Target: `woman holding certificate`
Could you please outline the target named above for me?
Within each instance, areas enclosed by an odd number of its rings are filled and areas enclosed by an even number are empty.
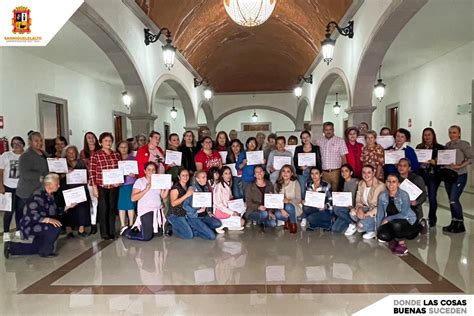
[[[257,141],[255,137],[249,137],[246,142],[246,151],[241,152],[238,159],[236,163],[236,170],[242,174],[241,181],[242,179],[242,184],[244,193],[246,193],[246,188],[255,181],[255,177],[254,170],[256,166],[261,165],[259,164],[249,163],[246,155],[250,152],[256,152],[257,145]]]
[[[188,219],[186,216],[186,211],[183,206],[183,202],[192,195],[194,191],[193,187],[189,187],[190,174],[187,169],[181,169],[178,175],[178,181],[174,183],[170,191],[170,207],[167,214],[168,218],[168,222],[171,223],[172,229],[172,233],[176,236],[183,239],[192,239],[194,236],[193,230],[189,224]]]
[[[400,184],[398,176],[394,174],[389,174],[386,181],[387,191],[381,193],[378,200],[376,220],[377,232],[377,238],[388,243],[389,248],[393,254],[400,256],[406,255],[408,251],[403,239],[413,239],[418,236],[420,229],[416,219],[416,215],[410,207],[410,199],[409,194],[399,188]]]
[[[284,208],[275,212],[276,219],[284,221],[285,223],[284,229],[288,230],[294,235],[297,231],[297,216],[301,216],[303,212],[300,205],[301,201],[301,189],[295,173],[293,167],[289,165],[284,165],[279,172],[279,176],[276,182],[275,189],[277,194],[284,194]]]
[[[356,232],[366,232],[363,236],[364,239],[371,239],[375,238],[375,217],[377,213],[377,204],[380,193],[385,191],[385,187],[383,183],[378,180],[375,176],[375,169],[369,165],[363,166],[362,175],[362,181],[359,182],[356,199],[356,203],[355,207],[347,208],[348,214],[350,216],[342,216],[338,215],[342,220],[346,219],[349,223],[348,227],[344,234],[347,236],[351,236]]]
[[[436,163],[438,151],[445,149],[443,145],[437,143],[436,133],[432,128],[428,127],[423,130],[422,137],[422,142],[416,146],[416,152],[418,156],[420,152],[428,159],[420,159],[419,156],[420,166],[419,173],[425,182],[428,193],[429,205],[429,213],[428,218],[430,227],[436,226],[437,220],[436,214],[438,205],[437,200],[437,192],[441,182],[439,174],[440,168]]]
[[[125,177],[124,183],[119,187],[118,200],[118,209],[119,217],[121,225],[120,234],[122,234],[125,229],[130,226],[134,223],[135,211],[135,204],[132,200],[132,192],[136,178],[137,174],[131,172],[128,174],[124,173]],[[135,163],[136,160],[134,155],[131,153],[131,149],[127,141],[122,141],[117,144],[117,150],[120,155],[121,161],[131,161]],[[128,227],[126,224],[126,217],[128,217]],[[137,170],[133,171],[137,173]]]
[[[123,175],[118,168],[118,162],[120,159],[120,155],[112,150],[113,137],[111,133],[105,132],[99,136],[99,142],[102,148],[93,154],[90,161],[89,175],[93,189],[93,194],[98,200],[98,214],[101,238],[104,239],[115,239],[115,224],[117,208],[118,188],[123,181]],[[118,172],[103,172],[107,170],[114,170]]]
[[[269,155],[266,168],[268,173],[270,174],[270,181],[275,184],[279,176],[280,172],[279,172],[283,165],[287,164],[293,166],[293,161],[291,152],[285,149],[286,144],[286,140],[284,136],[279,136],[276,140],[276,147]]]
[[[155,232],[159,236],[163,236],[166,219],[163,210],[163,201],[168,195],[169,190],[155,189],[152,188],[152,175],[157,173],[157,168],[155,162],[149,162],[145,164],[145,176],[135,181],[133,188],[131,199],[132,201],[137,202],[137,218],[132,228],[126,227],[122,234],[131,240],[148,241],[152,239]]]
[[[221,156],[217,150],[212,149],[213,145],[213,141],[212,141],[211,137],[207,136],[201,140],[202,149],[196,154],[195,158],[196,170],[199,171],[203,170],[207,173],[211,167],[216,167],[221,168],[222,164],[222,160]]]
[[[183,164],[183,157],[181,153],[181,161],[174,162],[168,163],[168,158],[169,159],[168,155],[171,154],[178,154],[179,156],[179,145],[180,147],[179,135],[175,133],[171,133],[168,137],[167,146],[166,145],[167,152],[166,150],[165,169],[165,173],[167,174],[171,174],[172,176],[172,180],[173,182],[177,181],[179,170]]]
[[[234,174],[239,173],[237,170],[237,162],[239,159],[240,155],[243,151],[243,145],[239,139],[235,139],[231,141],[231,142],[226,159],[226,165],[234,165],[235,170],[233,170],[232,187],[232,193],[235,198],[239,199],[244,197],[244,195],[241,174]]]
[[[359,130],[355,127],[349,127],[344,131],[346,145],[348,152],[346,155],[346,159],[347,163],[351,165],[354,171],[354,176],[361,179],[362,167],[362,162],[361,158],[363,145],[357,142],[357,138],[359,137]],[[337,189],[339,188],[334,188]]]
[[[445,186],[450,202],[450,206],[452,218],[450,225],[443,227],[443,231],[454,233],[460,233],[465,232],[465,229],[463,219],[463,209],[460,201],[460,197],[463,191],[467,181],[467,166],[471,164],[474,157],[470,143],[461,139],[461,127],[454,125],[449,128],[449,135],[450,141],[445,145],[447,152],[446,151],[447,160],[455,161],[447,166],[447,168],[457,173],[457,180],[452,182],[445,181]],[[438,155],[438,162],[440,165],[440,158]],[[456,150],[453,152],[449,152],[449,150]],[[454,153],[455,157],[448,157],[453,155]]]
[[[66,212],[65,217],[65,223],[67,235],[68,238],[74,238],[74,235],[72,231],[73,228],[77,228],[79,237],[87,237],[87,233],[85,231],[85,227],[89,227],[91,225],[90,216],[90,200],[87,188],[87,169],[85,164],[79,157],[78,147],[70,145],[65,149],[63,158],[66,158],[69,172],[66,176],[61,178],[61,191],[82,187],[83,187],[87,197],[86,201],[77,204]],[[60,201],[61,206],[68,206],[62,197]],[[63,197],[62,193],[60,196]]]
[[[306,130],[301,132],[300,137],[302,145],[296,147],[295,152],[293,158],[293,162],[296,169],[297,176],[300,184],[302,199],[303,197],[305,188],[310,178],[310,171],[311,167],[315,166],[320,169],[322,168],[321,155],[319,146],[311,144],[311,133]]]
[[[223,227],[226,227],[230,230],[244,230],[244,220],[241,215],[245,212],[245,209],[232,209],[229,202],[233,199],[231,187],[232,185],[232,173],[230,167],[225,166],[220,169],[220,177],[213,190],[213,205],[214,213],[215,217],[221,221]]]
[[[395,144],[391,148],[386,151],[385,156],[385,173],[388,174],[393,173],[398,175],[397,166],[398,161],[390,161],[392,155],[393,157],[394,152],[402,152],[402,156],[398,158],[405,158],[409,159],[411,163],[411,167],[413,172],[417,172],[419,168],[419,164],[417,156],[414,149],[406,144],[411,140],[411,134],[407,129],[401,128],[396,131],[395,136]]]
[[[273,184],[269,181],[264,178],[265,172],[261,165],[255,165],[254,171],[255,181],[246,187],[245,194],[247,207],[248,219],[257,223],[261,228],[263,233],[266,225],[269,224],[269,220],[274,222],[276,218],[273,213],[274,209],[268,209],[265,205],[265,194],[271,194],[275,192]]]
[[[362,165],[370,165],[374,167],[375,171],[376,178],[381,181],[384,181],[384,169],[383,171],[385,161],[384,156],[385,152],[383,147],[376,142],[377,136],[376,132],[370,129],[365,136],[366,146],[362,149],[361,160]]]
[[[192,176],[196,170],[196,167],[194,158],[198,151],[195,141],[195,136],[193,132],[188,130],[183,135],[182,141],[179,149],[182,153],[182,163],[183,161],[182,167],[188,170]]]
[[[155,162],[158,168],[157,173],[161,174],[165,173],[165,168],[164,164],[165,160],[165,155],[163,151],[159,146],[161,139],[161,134],[156,131],[151,131],[149,135],[149,142],[147,145],[140,147],[137,153],[136,158],[138,165],[139,177],[144,177],[144,167],[147,162]]]
[[[353,173],[352,165],[347,164],[343,164],[341,167],[341,176],[344,181],[343,186],[343,192],[332,192],[335,197],[333,200],[333,211],[336,216],[336,218],[332,226],[331,230],[338,233],[345,232],[349,224],[352,222],[349,215],[349,208],[355,205],[356,196],[359,180],[352,177]],[[352,199],[339,201],[337,197],[348,196],[344,193],[350,193]]]
[[[308,224],[307,230],[312,231],[321,228],[325,230],[331,230],[333,216],[332,211],[332,189],[329,183],[321,179],[322,171],[317,167],[311,167],[310,172],[311,181],[307,183],[307,185],[305,193],[303,211]]]

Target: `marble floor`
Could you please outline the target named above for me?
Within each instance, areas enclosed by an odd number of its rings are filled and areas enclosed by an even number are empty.
[[[449,210],[439,208],[439,226],[431,229],[430,233],[408,243],[409,255],[401,258],[392,255],[388,249],[374,240],[367,243],[359,235],[353,240],[332,233],[299,231],[297,235],[291,235],[279,228],[262,233],[254,227],[242,232],[228,232],[214,241],[193,240],[186,241],[175,238],[156,238],[149,242],[139,242],[120,239],[113,241],[101,241],[96,237],[68,240],[62,237],[58,242],[59,258],[43,259],[36,256],[24,257],[0,258],[0,304],[3,315],[141,315],[278,315],[349,315],[392,293],[474,293],[474,215],[473,195],[464,194],[463,200],[466,211],[466,233],[457,235],[444,234],[440,227],[450,221]],[[447,204],[444,194],[440,194],[440,205]]]

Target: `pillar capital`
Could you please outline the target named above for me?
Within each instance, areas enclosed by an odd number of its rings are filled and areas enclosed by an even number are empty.
[[[377,108],[370,105],[368,106],[362,106],[352,107],[345,110],[346,113],[348,113],[348,125],[351,126],[357,126],[362,122],[366,122],[369,126],[370,129],[372,125],[372,114],[376,109]]]
[[[152,114],[144,113],[141,113],[137,114],[131,114],[127,117],[130,119],[132,127],[132,134],[135,135],[141,134],[145,134],[147,135],[154,127],[154,122],[157,118],[157,116]]]

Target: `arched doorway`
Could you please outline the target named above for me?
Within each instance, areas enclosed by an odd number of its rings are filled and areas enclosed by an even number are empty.
[[[310,103],[307,97],[302,97],[299,101],[297,106],[296,127],[296,131],[301,131],[305,129],[306,129],[305,124],[305,123],[309,123],[311,119],[311,109],[309,105]]]

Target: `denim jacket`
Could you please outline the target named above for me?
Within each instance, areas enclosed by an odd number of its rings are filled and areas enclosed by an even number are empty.
[[[394,215],[388,216],[386,217],[386,210],[388,206],[389,202],[389,195],[388,191],[382,192],[379,196],[378,200],[377,221],[377,228],[381,225],[382,220],[385,218],[389,221],[397,219],[404,219],[408,221],[412,226],[416,221],[416,215],[410,206],[410,199],[408,193],[400,189],[398,189],[394,198],[394,203],[399,213]]]
[[[199,208],[193,208],[192,205],[193,201],[193,197],[192,195],[183,201],[183,208],[186,212],[186,216],[192,218],[197,218],[199,214],[198,213]],[[194,191],[195,192],[211,192],[211,191],[207,185],[206,185],[204,190],[203,191],[197,182],[193,185]],[[212,207],[208,207],[206,210],[207,214],[208,213],[212,212]]]

